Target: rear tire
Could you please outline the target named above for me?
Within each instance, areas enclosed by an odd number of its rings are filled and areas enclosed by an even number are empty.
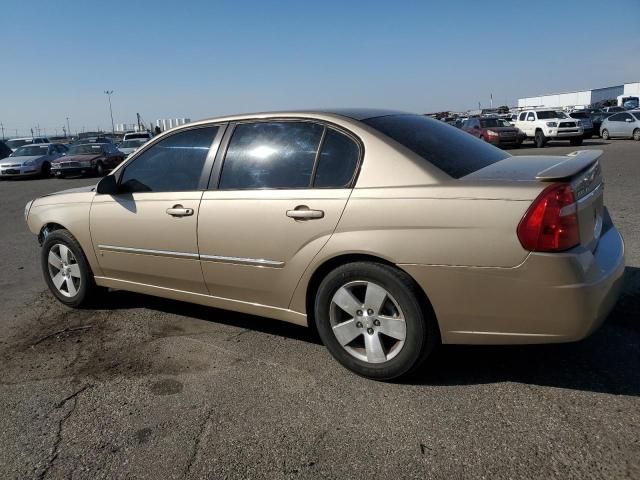
[[[95,283],[93,274],[80,245],[70,232],[64,229],[59,229],[48,234],[43,244],[41,252],[41,264],[46,283],[53,294],[61,303],[71,307],[80,307],[87,304],[98,293],[98,288]]]
[[[640,141],[640,127],[639,129],[635,129],[633,132],[633,139],[637,141]]]
[[[355,262],[338,267],[324,278],[317,291],[314,310],[316,326],[320,337],[332,356],[346,368],[364,377],[380,380],[391,380],[407,374],[422,365],[439,341],[439,332],[435,318],[430,309],[421,304],[419,288],[408,274],[388,265],[371,262]]]
[[[542,148],[546,145],[547,139],[544,134],[541,130],[539,130],[535,132],[534,142],[537,148]]]
[[[98,161],[95,168],[95,172],[97,176],[102,177],[105,175],[105,169],[103,163],[100,161]]]
[[[603,140],[609,140],[610,136],[610,135],[607,129],[603,129],[605,130],[602,130],[601,135]]]
[[[578,146],[582,145],[583,141],[583,138],[581,137],[579,138],[574,138],[570,139],[570,145],[573,146]]]

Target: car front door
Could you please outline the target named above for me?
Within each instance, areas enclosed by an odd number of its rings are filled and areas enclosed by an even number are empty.
[[[620,136],[628,138],[632,136],[635,125],[633,121],[634,120],[631,114],[627,113],[621,113],[621,121],[619,122],[620,128]]]
[[[608,119],[607,125],[606,127],[609,131],[610,136],[615,137],[622,135],[622,122],[623,122],[622,118],[623,114],[618,113],[611,115]]]
[[[346,132],[311,121],[280,120],[241,123],[231,126],[224,143],[229,145],[220,151],[213,171],[211,188],[203,194],[198,223],[198,242],[204,278],[211,295],[235,301],[286,309],[298,282],[310,262],[330,238],[347,203],[362,152],[359,141]]]
[[[151,145],[137,156],[118,173],[119,189],[116,195],[97,194],[94,198],[90,215],[90,226],[93,245],[104,276],[118,280],[190,292],[207,293],[198,256],[197,235],[196,230],[201,197],[209,176],[216,142],[222,134],[223,126],[205,126],[178,131]]]

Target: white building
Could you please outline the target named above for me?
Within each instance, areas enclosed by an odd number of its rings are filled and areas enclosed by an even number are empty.
[[[175,127],[186,124],[191,122],[191,118],[176,118],[172,119],[171,118],[167,119],[157,119],[155,125],[163,131]]]
[[[585,106],[606,100],[615,100],[622,95],[640,95],[640,82],[632,82],[608,87],[570,92],[556,93],[518,99],[518,108],[542,107],[551,108],[560,108]]]

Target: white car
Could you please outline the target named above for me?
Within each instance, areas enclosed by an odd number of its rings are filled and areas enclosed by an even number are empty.
[[[582,144],[584,131],[580,120],[573,119],[563,112],[550,109],[541,109],[539,110],[525,110],[519,113],[517,120],[514,122],[514,126],[520,129],[527,138],[533,139],[536,147],[541,148],[551,139],[556,140],[567,139],[573,147]]]
[[[0,160],[0,178],[4,178],[24,176],[40,175],[44,177],[49,177],[51,170],[51,162],[65,154],[68,148],[60,144],[36,144],[34,145],[27,145],[20,147],[8,157]]]
[[[19,148],[26,145],[37,144],[46,144],[50,143],[48,138],[44,137],[23,137],[21,138],[15,138],[5,141],[7,145],[12,151],[16,151]]]
[[[143,138],[138,139],[131,139],[125,140],[118,145],[118,149],[127,156],[131,154],[147,142],[147,140]]]

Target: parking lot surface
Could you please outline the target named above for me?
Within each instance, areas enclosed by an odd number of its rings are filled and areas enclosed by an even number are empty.
[[[111,292],[93,309],[73,310],[60,305],[47,290],[40,271],[39,246],[24,224],[23,207],[28,200],[46,193],[97,182],[97,178],[0,181],[0,239],[3,258],[0,271],[0,478],[545,478],[640,478],[640,143],[631,141],[602,141],[596,138],[579,147],[604,149],[605,201],[627,244],[627,267],[623,297],[601,330],[586,340],[575,344],[514,347],[443,346],[420,373],[400,383],[384,384],[357,377],[341,367],[307,329],[266,319],[123,292]],[[577,149],[552,141],[546,149],[513,149],[512,154],[563,154]]]

